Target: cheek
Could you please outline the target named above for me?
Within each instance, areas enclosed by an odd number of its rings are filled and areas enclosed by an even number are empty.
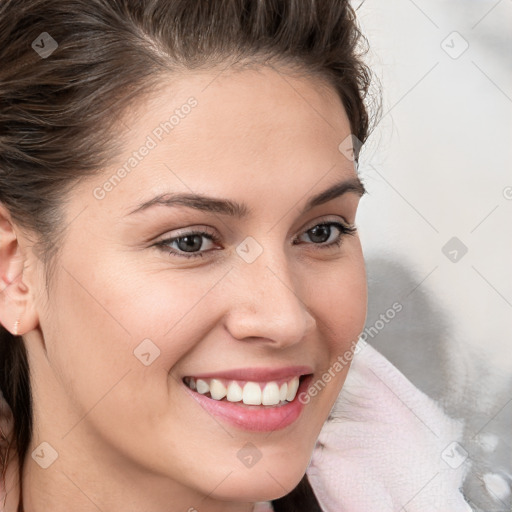
[[[74,436],[81,435],[91,428],[100,447],[119,450],[130,460],[144,461],[149,465],[160,463],[162,444],[170,450],[166,461],[172,460],[175,439],[181,439],[185,445],[194,446],[195,441],[189,430],[184,430],[176,419],[181,417],[180,402],[176,395],[177,384],[169,374],[171,368],[205,337],[211,326],[215,310],[208,291],[215,286],[220,276],[205,273],[192,279],[183,273],[172,279],[155,274],[137,275],[133,268],[104,258],[86,266],[67,261],[54,289],[51,313],[41,325],[47,341],[48,358],[61,395],[67,400],[66,417],[62,419],[62,431],[66,432],[75,425]],[[155,454],[137,440],[148,438],[148,432],[155,432]]]
[[[169,399],[177,383],[172,381],[171,369],[208,335],[217,320],[222,302],[219,284],[227,269],[214,267],[200,271],[161,271],[143,266],[132,258],[124,258],[114,254],[109,258],[105,250],[101,259],[89,254],[90,259],[80,260],[72,254],[62,263],[66,270],[59,276],[51,318],[43,328],[45,334],[50,333],[48,351],[51,365],[79,416],[84,416],[100,398],[105,395],[97,409],[101,409],[106,422],[109,418],[131,422],[133,430],[170,412],[174,402]]]
[[[367,311],[367,286],[365,266],[359,241],[357,239],[346,258],[339,261],[339,272],[331,272],[330,278],[322,278],[322,291],[314,301],[318,326],[322,337],[324,350],[319,359],[322,363],[321,368],[302,399],[306,402],[314,404],[315,413],[318,414],[318,429],[322,425],[341,390],[350,367],[356,344],[364,328]]]
[[[339,268],[322,278],[322,291],[315,300],[315,306],[317,310],[317,317],[322,321],[318,324],[320,329],[324,328],[323,334],[328,341],[330,361],[342,354],[356,342],[364,328],[367,311],[367,286],[365,266],[360,244],[357,238],[345,257],[339,261]]]
[[[65,283],[61,287],[59,308],[71,310],[69,316],[59,314],[60,318],[65,318],[67,326],[82,334],[89,346],[96,345],[98,363],[104,355],[107,367],[111,359],[107,356],[113,352],[120,357],[123,364],[130,367],[147,348],[151,355],[142,362],[151,362],[151,367],[169,370],[191,347],[210,327],[209,314],[214,314],[214,308],[205,307],[213,289],[225,271],[217,269],[209,271],[197,272],[165,269],[162,263],[159,271],[132,257],[124,259],[113,253],[111,258],[105,257],[93,263],[94,271],[76,265],[72,274],[75,280],[64,274]]]

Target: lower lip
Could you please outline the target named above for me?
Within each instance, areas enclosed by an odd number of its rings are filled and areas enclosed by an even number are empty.
[[[300,393],[306,390],[313,376],[309,375],[301,381],[294,400],[284,405],[278,406],[249,406],[239,402],[220,401],[209,398],[192,390],[183,383],[183,385],[189,394],[207,411],[213,415],[226,421],[230,424],[247,431],[255,431],[266,432],[280,430],[289,426],[298,419],[305,405],[298,400]]]

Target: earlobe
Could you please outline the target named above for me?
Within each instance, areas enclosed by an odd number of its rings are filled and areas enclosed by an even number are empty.
[[[19,333],[19,325],[20,321],[19,319],[15,321],[13,329],[13,333],[16,337]]]
[[[38,326],[38,319],[33,302],[33,295],[30,291],[25,281],[27,277],[24,273],[27,264],[26,257],[19,241],[8,211],[4,205],[0,204],[0,323],[10,332],[14,335],[21,335]]]

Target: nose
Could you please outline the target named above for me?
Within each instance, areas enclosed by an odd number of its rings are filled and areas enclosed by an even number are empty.
[[[301,291],[295,282],[286,263],[276,264],[276,259],[264,258],[265,251],[258,259],[250,264],[242,262],[231,276],[231,282],[235,289],[230,290],[230,295],[233,299],[230,303],[231,307],[225,318],[225,327],[235,339],[247,341],[251,339],[266,343],[278,348],[284,348],[299,342],[315,329],[316,321],[301,296]]]

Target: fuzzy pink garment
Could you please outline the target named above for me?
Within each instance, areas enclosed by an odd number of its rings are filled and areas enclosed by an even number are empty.
[[[463,423],[447,416],[435,402],[417,388],[382,355],[371,346],[360,340],[357,353],[354,358],[342,391],[319,437],[307,473],[323,512],[471,512],[472,508],[465,500],[460,490],[469,468],[469,460],[465,451],[457,442],[462,439]]]

